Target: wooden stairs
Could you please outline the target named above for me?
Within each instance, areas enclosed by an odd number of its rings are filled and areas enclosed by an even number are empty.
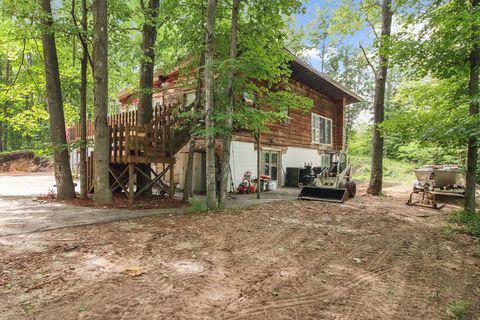
[[[156,106],[153,110],[153,119],[149,124],[142,126],[137,126],[137,111],[132,111],[116,114],[108,117],[107,122],[109,127],[110,155],[110,184],[113,192],[123,192],[132,200],[153,187],[157,189],[160,194],[172,197],[175,192],[174,175],[175,155],[190,139],[189,126],[189,119],[180,115],[189,108],[181,105]],[[90,151],[87,158],[87,185],[90,192],[94,192],[94,175],[95,151]],[[68,129],[67,136],[71,142],[80,140],[80,126],[76,124]],[[90,120],[87,124],[87,140],[94,140],[94,123]],[[153,169],[145,171],[145,166],[141,164],[163,164],[158,173],[153,166],[146,166]],[[139,186],[136,182],[141,180],[148,183]],[[168,184],[165,179],[168,172],[170,175]]]

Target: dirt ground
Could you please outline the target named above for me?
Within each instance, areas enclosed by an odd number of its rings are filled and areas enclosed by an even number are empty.
[[[203,213],[144,218],[104,224],[73,227],[0,237],[0,319],[409,319],[449,319],[447,311],[449,304],[469,302],[469,319],[480,320],[480,243],[471,237],[452,231],[446,222],[450,208],[439,210],[405,206],[405,193],[393,188],[390,196],[377,198],[361,194],[344,204],[293,201],[277,202],[246,209],[236,209],[210,214]]]

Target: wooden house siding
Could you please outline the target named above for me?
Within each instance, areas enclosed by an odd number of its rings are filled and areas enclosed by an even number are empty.
[[[333,152],[340,149],[344,146],[343,128],[344,114],[344,108],[343,101],[335,101],[312,89],[294,80],[290,80],[289,85],[294,93],[311,98],[315,104],[310,112],[292,109],[288,111],[289,121],[286,123],[278,123],[269,125],[271,132],[262,134],[262,147],[296,147],[314,149],[327,152]],[[332,145],[327,145],[317,144],[312,142],[312,136],[311,119],[312,113],[314,113],[332,120]],[[235,134],[235,141],[254,142],[253,137],[250,132],[244,131],[240,131]]]

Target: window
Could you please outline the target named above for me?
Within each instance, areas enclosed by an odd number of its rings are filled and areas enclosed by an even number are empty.
[[[153,99],[153,106],[156,107],[161,107],[163,103],[163,96],[160,96]]]
[[[330,145],[332,144],[332,120],[313,113],[311,119],[312,137],[312,142],[314,143]]]

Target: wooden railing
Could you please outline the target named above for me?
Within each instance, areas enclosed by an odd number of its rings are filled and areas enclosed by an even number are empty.
[[[179,116],[180,112],[187,108],[183,106],[179,106],[167,105],[155,107],[153,111],[153,119],[149,124],[142,126],[137,126],[137,111],[124,112],[108,117],[107,122],[109,127],[110,147],[110,163],[156,163],[167,162],[189,141],[188,126],[188,119]],[[79,125],[77,124],[68,129],[70,141],[80,140],[80,134]],[[94,126],[93,121],[87,121],[87,139],[94,139]]]

